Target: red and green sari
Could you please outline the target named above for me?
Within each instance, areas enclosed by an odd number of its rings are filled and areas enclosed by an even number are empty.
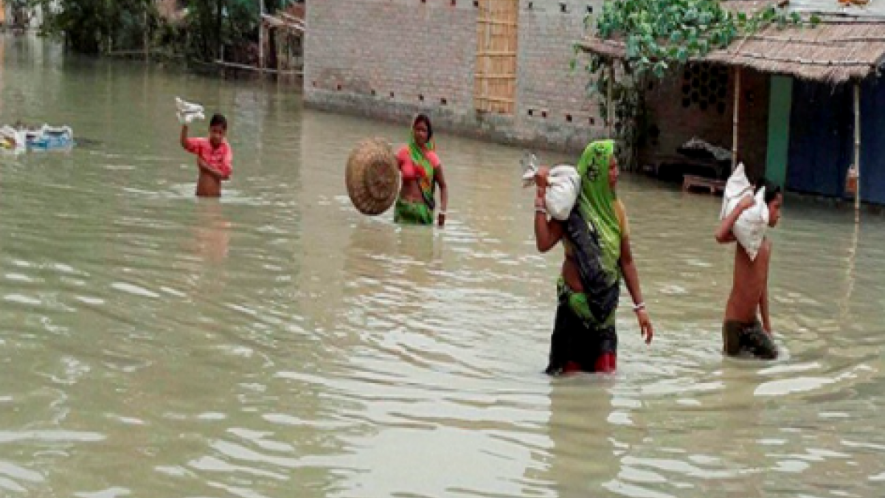
[[[414,201],[403,199],[401,195],[396,202],[394,213],[394,219],[395,223],[428,225],[433,224],[433,217],[435,206],[435,169],[430,154],[435,152],[435,145],[431,139],[424,147],[419,146],[415,138],[413,121],[412,129],[407,147],[408,157],[416,169],[418,184],[422,194],[422,201]]]

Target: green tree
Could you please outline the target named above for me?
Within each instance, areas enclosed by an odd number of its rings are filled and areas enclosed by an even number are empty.
[[[161,27],[154,0],[59,0],[57,8],[52,8],[54,0],[26,0],[35,5],[42,4],[47,14],[44,25],[44,34],[63,38],[71,49],[79,52],[96,54],[120,46],[130,48],[140,47],[143,43],[145,31]],[[290,4],[290,0],[211,0],[179,0],[179,4],[187,13],[181,26],[166,26],[151,35],[151,40],[166,45],[175,52],[182,52],[190,58],[205,61],[213,61],[219,57],[223,46],[236,47],[258,40],[260,3],[264,4],[265,12],[272,13]]]
[[[585,22],[595,28],[596,36],[603,39],[619,39],[625,44],[625,55],[621,62],[621,75],[615,82],[611,69],[615,63],[598,54],[592,54],[586,68],[590,76],[589,91],[600,99],[604,116],[610,115],[615,119],[618,138],[627,146],[621,149],[629,156],[622,158],[630,165],[635,157],[635,152],[644,140],[645,92],[649,78],[662,78],[672,70],[682,66],[691,60],[704,57],[713,50],[727,47],[737,39],[751,35],[770,25],[786,26],[803,23],[800,15],[770,4],[751,14],[733,12],[723,8],[720,0],[608,0],[598,17],[588,16]],[[607,108],[609,88],[612,95],[612,109]],[[814,26],[819,20],[813,15],[808,21]]]
[[[63,38],[69,47],[76,51],[86,53],[99,53],[102,48],[108,49],[115,38],[124,37],[136,31],[139,36],[147,27],[144,22],[146,13],[150,24],[156,20],[156,11],[153,0],[61,0],[56,3],[52,0],[31,0],[31,5],[42,5],[45,14],[43,32],[48,35]]]

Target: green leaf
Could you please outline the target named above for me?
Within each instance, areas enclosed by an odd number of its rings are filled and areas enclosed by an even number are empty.
[[[682,64],[686,63],[689,57],[687,48],[685,47],[679,47],[677,51],[676,59]]]
[[[701,55],[705,55],[710,52],[710,47],[708,41],[706,40],[700,40],[698,44],[698,49]]]
[[[653,70],[654,75],[658,78],[663,78],[666,72],[667,65],[664,61],[660,61],[654,65]]]

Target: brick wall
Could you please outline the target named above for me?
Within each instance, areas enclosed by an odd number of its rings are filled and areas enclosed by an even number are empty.
[[[439,108],[462,114],[472,109],[473,74],[476,40],[476,11],[471,1],[461,0],[452,6],[450,0],[371,0],[310,0],[307,7],[307,36],[305,48],[305,97],[308,102],[319,103],[330,100],[353,101],[355,97],[364,97],[369,108],[376,107],[385,114],[390,114],[389,108],[400,105],[410,108]]]
[[[603,131],[596,107],[586,95],[587,77],[579,64],[575,71],[570,71],[569,62],[573,56],[572,44],[584,34],[584,18],[589,8],[601,9],[601,0],[520,0],[517,74],[516,110],[513,115],[479,115],[473,109],[473,94],[478,10],[471,0],[308,0],[305,54],[305,103],[311,107],[402,121],[418,111],[429,112],[438,129],[510,143],[558,149],[579,150],[594,136]]]
[[[595,98],[589,97],[586,89],[590,79],[584,67],[590,58],[583,54],[577,57],[577,64],[574,70],[570,70],[570,61],[576,57],[572,45],[586,33],[584,21],[587,14],[601,12],[602,0],[520,0],[517,112],[519,121],[518,132],[550,137],[552,146],[563,144],[570,149],[582,149],[590,138],[604,133],[604,127]]]
[[[685,94],[682,87],[687,84],[682,74],[656,81],[652,90],[647,93],[647,98],[650,124],[658,130],[659,134],[642,152],[644,162],[650,162],[653,154],[676,155],[676,149],[683,143],[695,136],[731,151],[732,145],[734,89],[734,70],[728,70],[722,112],[713,104],[702,110],[696,102],[689,102],[688,107],[684,105]],[[743,161],[751,177],[764,174],[767,149],[769,77],[756,71],[743,69],[741,79],[741,102],[739,131],[739,161]]]

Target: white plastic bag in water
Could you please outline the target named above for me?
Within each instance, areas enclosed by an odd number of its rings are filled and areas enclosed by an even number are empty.
[[[187,102],[176,96],[177,117],[181,125],[189,124],[196,119],[205,120],[204,109],[201,105]]]
[[[574,166],[563,164],[551,168],[548,178],[548,185],[545,200],[547,210],[551,217],[558,220],[563,221],[567,220],[577,200],[581,187],[581,178]]]
[[[7,142],[11,146],[11,150],[17,153],[26,151],[27,131],[23,129],[22,130],[18,130],[10,126],[5,126],[0,129],[0,138]]]
[[[755,205],[743,212],[734,225],[732,231],[739,244],[743,247],[751,260],[755,260],[766,233],[769,221],[769,212],[768,207],[764,200],[765,194],[764,186],[755,194]],[[744,196],[753,196],[753,186],[746,177],[744,165],[740,163],[730,177],[726,185],[720,219],[726,218],[734,209]]]

